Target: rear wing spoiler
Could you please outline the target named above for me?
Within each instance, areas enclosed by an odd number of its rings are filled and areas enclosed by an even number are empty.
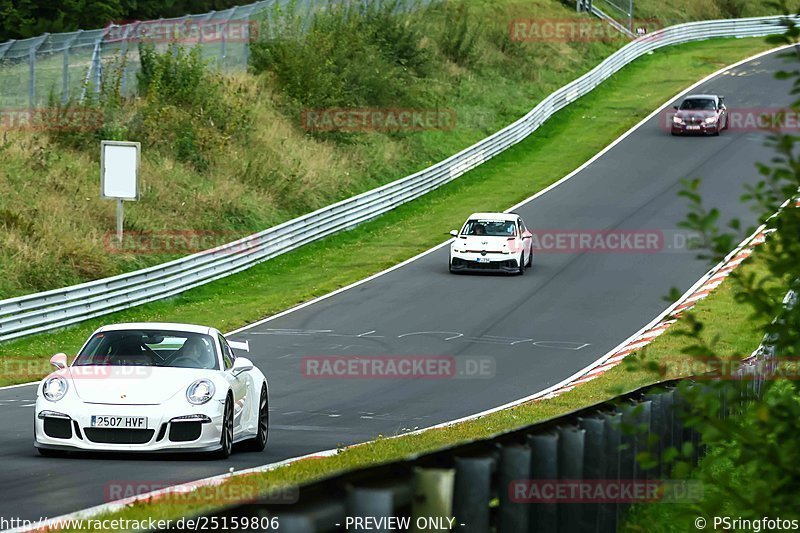
[[[249,346],[249,341],[240,342],[238,341],[233,341],[229,340],[228,343],[233,349],[242,350],[248,352],[250,351]]]

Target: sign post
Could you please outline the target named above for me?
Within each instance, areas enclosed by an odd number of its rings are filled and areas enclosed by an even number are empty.
[[[110,141],[103,140],[101,144],[101,198],[116,199],[117,203],[117,239],[121,244],[123,236],[123,200],[136,201],[139,197],[138,191],[140,152],[140,142]]]

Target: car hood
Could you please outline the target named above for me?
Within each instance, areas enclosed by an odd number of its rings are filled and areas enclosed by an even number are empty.
[[[685,120],[694,118],[700,120],[710,117],[716,116],[716,112],[709,110],[677,110],[674,115]]]
[[[484,251],[494,253],[508,251],[512,248],[511,244],[513,237],[481,236],[467,236],[466,239],[459,237],[456,241],[457,250],[462,251],[470,251],[479,252]]]
[[[155,405],[163,403],[178,394],[183,394],[188,386],[194,381],[203,377],[210,378],[213,371],[198,369],[154,367],[144,366],[74,366],[69,369],[72,385],[78,397],[84,402],[93,403],[127,405]]]

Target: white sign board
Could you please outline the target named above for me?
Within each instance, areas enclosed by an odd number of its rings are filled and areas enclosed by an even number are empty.
[[[138,184],[140,143],[136,142],[106,141],[101,141],[101,194],[103,198],[110,198],[124,200],[138,200]]]

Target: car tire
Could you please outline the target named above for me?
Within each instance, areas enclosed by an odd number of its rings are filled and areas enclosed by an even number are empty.
[[[519,267],[518,268],[518,275],[524,275],[525,271],[525,267],[524,262],[525,258],[524,255],[524,251],[520,256],[518,263]]]
[[[263,384],[259,398],[258,427],[257,436],[247,441],[247,448],[252,451],[259,452],[264,450],[268,441],[269,429],[269,414],[268,393],[266,384]]]
[[[229,458],[232,452],[233,440],[233,404],[231,396],[227,395],[223,413],[223,424],[220,439],[220,449],[211,454],[214,459],[225,459]]]
[[[528,268],[532,267],[533,261],[533,253],[532,250],[529,254],[527,265],[526,264],[527,268]]]

